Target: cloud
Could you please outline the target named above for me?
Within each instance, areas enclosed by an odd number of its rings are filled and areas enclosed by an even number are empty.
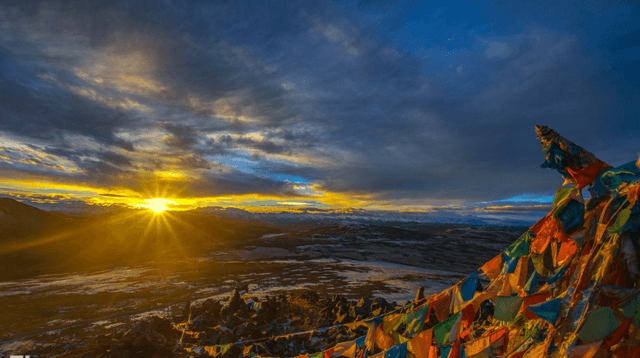
[[[494,41],[485,42],[486,49],[484,52],[485,56],[489,59],[496,57],[504,58],[508,56],[512,51],[509,47],[507,43],[500,42]]]
[[[634,32],[627,24],[614,31],[594,30],[578,18],[600,19],[599,12],[624,18],[637,7],[621,4],[627,11],[593,2],[569,12],[564,22],[550,14],[525,21],[531,5],[521,4],[513,8],[479,4],[465,15],[444,7],[425,4],[405,10],[402,4],[361,4],[346,12],[350,5],[295,1],[283,3],[251,2],[251,13],[232,3],[191,2],[188,6],[172,2],[117,2],[73,3],[50,1],[0,6],[0,93],[0,135],[13,141],[0,155],[0,166],[16,175],[65,182],[75,181],[103,188],[125,187],[142,194],[150,177],[184,196],[257,194],[290,196],[320,192],[365,196],[376,203],[448,205],[511,198],[525,192],[549,193],[562,182],[555,173],[538,169],[543,157],[532,126],[545,123],[589,150],[615,160],[636,152],[632,147],[640,132],[630,97],[617,98],[617,87],[634,88],[619,78],[639,78],[628,68],[635,63]],[[557,13],[567,13],[565,4],[548,4]],[[294,181],[308,186],[300,192],[289,185]],[[484,16],[487,11],[496,15],[490,23]],[[614,152],[608,143],[620,140]]]

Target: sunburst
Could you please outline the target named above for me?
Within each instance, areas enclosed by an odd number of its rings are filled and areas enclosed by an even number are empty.
[[[176,205],[177,203],[175,201],[163,198],[155,198],[146,200],[141,204],[139,204],[139,207],[147,208],[157,214],[162,213],[170,209],[172,205]]]

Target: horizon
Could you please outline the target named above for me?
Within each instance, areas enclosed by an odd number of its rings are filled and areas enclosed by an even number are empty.
[[[525,207],[521,210],[516,207],[500,208],[439,208],[428,211],[406,211],[370,210],[349,208],[333,209],[299,208],[295,209],[250,210],[234,207],[212,206],[198,207],[176,210],[164,205],[161,209],[153,208],[148,204],[133,206],[118,204],[112,204],[108,206],[95,206],[88,210],[86,206],[81,208],[60,206],[56,203],[33,203],[6,195],[0,195],[0,200],[9,199],[48,212],[57,213],[73,217],[89,217],[107,214],[116,214],[120,211],[134,211],[141,214],[172,215],[176,213],[184,212],[224,218],[265,220],[272,223],[282,219],[286,222],[331,221],[338,221],[343,223],[356,222],[366,224],[379,222],[385,224],[402,222],[406,223],[447,224],[482,226],[502,226],[527,227],[538,221],[552,206],[546,204],[535,207]]]
[[[638,159],[640,80],[639,28],[640,4],[622,1],[614,4],[595,1],[575,5],[547,2],[544,13],[525,1],[508,5],[491,3],[331,2],[212,4],[193,2],[186,7],[170,2],[160,7],[143,1],[135,4],[104,2],[69,5],[55,0],[0,7],[3,30],[0,34],[0,86],[6,95],[0,108],[0,194],[51,211],[95,212],[111,206],[144,207],[154,198],[163,203],[158,211],[213,207],[236,208],[251,212],[324,212],[357,211],[476,217],[507,221],[525,217],[530,221],[549,209],[562,179],[555,171],[539,169],[544,157],[533,125],[546,124],[614,167]]]

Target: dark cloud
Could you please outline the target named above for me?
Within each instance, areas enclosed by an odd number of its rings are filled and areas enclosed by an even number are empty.
[[[297,195],[288,184],[273,180],[257,176],[239,172],[232,172],[218,175],[208,175],[188,183],[181,195],[187,197],[195,197],[202,196],[204,192],[212,196],[228,196],[248,194],[260,194],[282,196],[295,196]]]
[[[170,133],[163,141],[166,145],[180,149],[185,150],[191,149],[199,140],[199,136],[196,130],[186,125],[176,125],[169,123],[163,123],[163,128]]]
[[[108,197],[122,198],[125,198],[126,196],[114,194],[105,193],[101,193],[98,195]]]
[[[133,150],[133,146],[128,142],[116,137],[114,133],[117,128],[123,127],[135,120],[127,114],[121,111],[110,109],[70,93],[62,93],[55,89],[47,89],[29,88],[15,80],[7,79],[0,79],[0,93],[4,94],[0,104],[0,115],[3,119],[0,125],[0,131],[6,132],[39,140],[51,140],[62,139],[64,134],[78,134],[88,136],[105,143],[129,150]]]
[[[292,194],[284,179],[265,179],[296,176],[320,185],[323,190],[373,195],[377,200],[487,201],[503,199],[525,192],[551,192],[562,182],[554,172],[538,169],[543,157],[533,129],[534,124],[548,125],[613,165],[635,159],[640,128],[637,121],[640,77],[637,22],[640,6],[630,2],[587,1],[577,6],[547,1],[542,12],[528,2],[466,4],[349,2],[337,4],[304,1],[235,3],[231,2],[78,2],[48,1],[0,6],[0,94],[0,134],[5,133],[74,163],[83,174],[47,173],[108,186],[130,186],[142,191],[139,176],[158,170],[187,171],[203,178],[181,184],[182,195]],[[232,160],[219,165],[212,158],[252,155],[261,176],[234,169]],[[12,153],[34,161],[5,167],[29,171],[47,166],[42,159]],[[79,144],[77,136],[89,138],[94,146]]]

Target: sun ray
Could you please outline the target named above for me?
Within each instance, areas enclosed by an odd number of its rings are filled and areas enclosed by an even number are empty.
[[[182,258],[187,262],[189,262],[189,254],[188,254],[179,240],[176,234],[168,220],[168,217],[173,217],[172,215],[168,215],[164,216],[164,215],[160,217],[160,219],[161,225],[166,226],[167,229],[170,234],[173,241],[182,255]]]
[[[142,246],[146,241],[149,235],[149,232],[153,229],[156,219],[157,215],[153,215],[148,218],[147,219],[147,224],[140,240],[138,243],[138,248],[142,247]]]

